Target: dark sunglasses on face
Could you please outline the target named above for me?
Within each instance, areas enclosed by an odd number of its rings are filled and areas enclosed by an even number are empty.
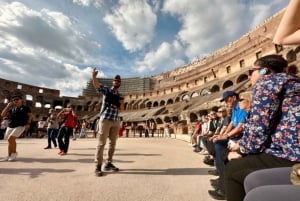
[[[13,101],[17,101],[21,99],[18,98],[14,98]]]
[[[114,80],[114,82],[116,82],[120,83],[122,81],[118,80]]]

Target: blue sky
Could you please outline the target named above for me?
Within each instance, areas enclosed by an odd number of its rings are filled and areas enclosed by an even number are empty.
[[[2,78],[38,86],[59,89],[62,96],[71,96],[76,97],[81,94],[91,76],[92,69],[97,68],[100,72],[98,77],[113,77],[116,73],[124,77],[146,77],[171,70],[209,54],[237,39],[283,8],[288,4],[288,0],[188,0],[69,0],[28,0],[16,1],[0,0],[0,77]]]

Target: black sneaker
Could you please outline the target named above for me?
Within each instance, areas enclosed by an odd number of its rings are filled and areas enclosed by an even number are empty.
[[[216,176],[219,176],[219,172],[215,169],[213,170],[208,170],[208,174]]]
[[[103,172],[101,170],[101,165],[97,165],[95,171],[96,176],[97,176],[100,177],[98,176],[103,176]]]
[[[50,148],[52,147],[48,146],[43,149],[52,149]]]
[[[119,171],[119,168],[115,167],[111,162],[110,162],[106,163],[106,164],[104,168],[106,171],[112,170],[115,171]]]
[[[217,189],[215,190],[209,190],[208,192],[211,197],[216,200],[226,200],[226,197],[225,192],[221,191],[223,190]]]

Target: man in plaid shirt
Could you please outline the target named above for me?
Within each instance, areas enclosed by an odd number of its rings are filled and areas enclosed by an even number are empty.
[[[118,133],[120,125],[119,113],[123,108],[123,103],[124,97],[123,99],[122,95],[117,91],[121,84],[121,79],[120,75],[116,75],[113,81],[113,86],[110,88],[106,86],[101,85],[97,79],[98,70],[94,69],[92,74],[93,84],[95,88],[99,93],[103,94],[102,106],[100,112],[100,117],[98,125],[99,129],[98,130],[98,140],[99,138],[97,149],[96,147],[95,162],[97,163],[95,172],[96,176],[102,176],[103,174],[101,168],[103,160],[103,153],[105,146],[107,138],[110,140],[108,152],[108,159],[104,167],[105,170],[109,171],[110,170],[117,171],[120,169],[112,164],[113,155],[115,150],[116,142],[118,137]]]

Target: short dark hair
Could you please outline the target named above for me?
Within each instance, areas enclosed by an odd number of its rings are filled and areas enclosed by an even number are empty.
[[[114,80],[121,81],[121,79],[120,75],[116,75],[114,78]]]
[[[271,54],[272,55],[267,55],[257,59],[254,63],[254,65],[256,65],[262,68],[268,68],[275,72],[276,73],[280,73],[285,71],[283,70],[287,67],[288,63],[281,55]]]
[[[23,94],[22,91],[18,90],[14,90],[16,91],[12,92],[11,97],[11,99],[18,98],[22,99],[23,98]]]

